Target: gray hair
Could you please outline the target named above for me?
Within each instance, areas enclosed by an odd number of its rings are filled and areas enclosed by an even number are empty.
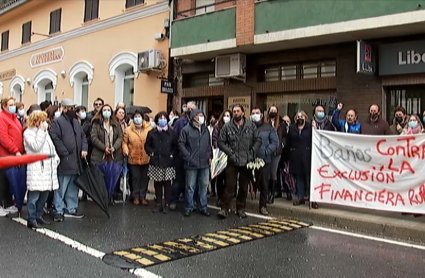
[[[197,109],[196,102],[194,101],[189,101],[188,103],[187,101],[186,107],[187,107],[191,106],[193,110],[194,109]]]

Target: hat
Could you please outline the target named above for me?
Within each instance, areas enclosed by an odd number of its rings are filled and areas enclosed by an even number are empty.
[[[197,114],[202,113],[203,115],[203,112],[202,111],[198,109],[194,109],[192,112],[191,110],[190,117],[192,120]]]
[[[73,100],[69,99],[65,99],[61,101],[61,106],[67,107],[71,106],[75,106],[76,105]]]

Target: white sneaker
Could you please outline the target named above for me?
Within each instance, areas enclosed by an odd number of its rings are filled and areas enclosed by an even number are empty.
[[[8,214],[9,213],[2,208],[4,207],[0,207],[0,217],[6,217]]]
[[[9,213],[12,214],[18,213],[18,210],[16,206],[12,206],[10,207],[9,207],[5,209],[4,210]]]

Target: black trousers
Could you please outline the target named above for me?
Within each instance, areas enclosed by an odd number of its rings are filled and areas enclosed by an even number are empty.
[[[167,206],[171,204],[172,196],[172,186],[171,181],[163,181],[159,182],[155,181],[154,184],[156,200],[157,204],[158,204],[162,205],[162,199],[164,195],[164,201]]]
[[[13,201],[11,193],[9,187],[9,182],[7,178],[5,173],[6,169],[0,169],[0,206],[4,207],[5,208],[9,207],[13,205]]]
[[[133,199],[137,199],[142,200],[146,198],[147,191],[149,179],[147,174],[148,172],[148,164],[144,165],[129,165],[130,176],[131,182],[130,184],[131,188],[131,195]]]
[[[230,210],[230,205],[237,185],[238,173],[239,175],[239,188],[236,199],[236,210],[244,210],[246,206],[246,201],[248,190],[248,185],[251,179],[252,175],[252,170],[246,168],[242,166],[241,167],[228,164],[225,173],[226,177],[225,178],[226,181],[224,191],[222,202],[222,210]]]
[[[263,167],[255,171],[255,176],[257,188],[260,193],[259,207],[260,209],[264,207],[266,207],[268,194],[269,184],[269,178],[271,170],[271,163],[266,163]]]

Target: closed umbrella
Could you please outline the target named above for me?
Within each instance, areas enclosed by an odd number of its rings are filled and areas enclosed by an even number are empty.
[[[124,161],[122,173],[123,178],[122,191],[123,199],[123,203],[125,204],[127,200],[127,196],[131,195],[130,194],[130,191],[127,178],[128,174],[128,169],[127,160],[125,159]]]
[[[106,162],[102,162],[98,164],[98,167],[103,174],[106,187],[108,195],[108,199],[111,200],[121,174],[123,170],[123,166],[120,164],[116,162],[110,161]]]
[[[10,190],[14,197],[15,203],[18,210],[19,216],[20,218],[20,215],[24,200],[27,188],[26,183],[26,166],[16,166],[18,167],[13,167],[6,170],[5,173],[7,178],[9,182]]]
[[[0,169],[24,165],[51,158],[51,156],[50,155],[40,154],[24,154],[26,155],[14,156],[6,156],[0,157]]]
[[[77,184],[83,192],[84,191],[93,201],[93,202],[97,204],[101,210],[105,212],[109,219],[110,218],[109,209],[108,202],[109,204],[108,193],[105,184],[103,173],[99,169],[94,166],[87,163],[87,167],[84,170],[82,174],[75,180],[75,184]]]
[[[211,174],[211,179],[215,178],[216,177],[221,173],[223,172],[227,165],[227,155],[219,149],[214,149],[213,154],[213,158],[211,162],[211,166],[210,170]]]

